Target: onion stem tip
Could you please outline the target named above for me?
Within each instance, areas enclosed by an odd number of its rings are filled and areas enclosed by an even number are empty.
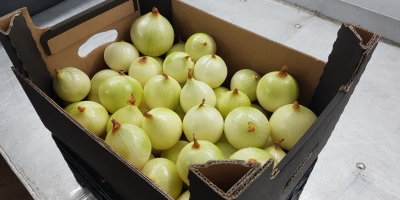
[[[195,136],[195,133],[193,133],[193,142],[192,149],[196,149],[200,148],[200,145],[197,140]]]
[[[111,122],[113,123],[113,127],[112,132],[113,133],[117,132],[120,128],[121,126],[120,122],[119,124],[115,119],[112,119]]]
[[[78,106],[78,110],[81,112],[84,112],[86,108],[81,106]]]
[[[236,87],[233,92],[233,94],[238,94],[238,89]]]
[[[168,75],[164,73],[162,73],[162,77],[163,75],[165,79],[168,79]]]
[[[293,103],[293,108],[295,109],[299,109],[300,107],[299,103],[296,101]]]

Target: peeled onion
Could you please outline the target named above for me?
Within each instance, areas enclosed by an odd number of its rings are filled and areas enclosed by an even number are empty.
[[[181,192],[183,183],[176,169],[176,164],[171,161],[167,159],[163,158],[156,158],[149,161],[142,167],[141,172],[170,195],[172,197],[176,200]]]
[[[88,100],[90,101],[94,101],[98,103],[101,103],[98,95],[98,89],[101,83],[107,78],[111,76],[118,75],[118,72],[115,71],[110,69],[106,69],[100,71],[93,76],[91,80],[91,86],[90,91],[87,97]]]
[[[136,100],[134,96],[134,92],[132,92],[131,96],[126,102],[128,105],[116,111],[110,118],[107,125],[107,133],[112,130],[113,127],[112,120],[113,119],[117,120],[119,123],[124,124],[132,124],[141,127],[143,118],[143,115],[136,105]]]
[[[183,130],[186,137],[189,141],[193,141],[193,133],[196,133],[196,138],[199,140],[205,140],[214,143],[218,141],[222,134],[224,129],[224,121],[221,115],[216,108],[206,104],[206,100],[204,98],[201,104],[193,107],[187,112],[183,121]]]
[[[150,56],[159,56],[166,53],[173,45],[174,37],[174,31],[171,25],[168,20],[159,13],[157,8],[153,8],[152,12],[143,15],[134,21],[131,28],[130,33],[131,38],[133,43],[139,51],[145,55]]]
[[[172,110],[176,109],[179,104],[180,98],[181,88],[178,82],[173,78],[164,73],[161,75],[157,75],[150,79],[145,86],[143,91],[148,107],[152,109],[154,108],[161,107],[168,108]]]
[[[274,142],[273,145],[265,149],[265,151],[266,151],[270,154],[276,159],[278,163],[286,156],[286,153],[280,148],[279,144],[283,142],[284,140],[285,139],[280,139],[282,140],[276,141]]]
[[[74,103],[68,105],[65,109],[66,112],[83,126],[91,132],[98,136],[102,135],[106,131],[106,127],[109,116],[107,111],[103,106],[96,102],[90,101],[83,101]]]
[[[260,76],[258,73],[252,70],[248,69],[244,69],[237,71],[232,78],[230,87],[231,89],[232,90],[236,88],[240,91],[247,95],[249,97],[250,101],[254,101],[257,100],[256,92],[258,81],[259,83]]]
[[[161,157],[164,158],[168,159],[175,163],[176,163],[178,156],[180,152],[189,142],[185,141],[178,141],[174,146],[170,148],[165,150],[161,153]]]
[[[178,81],[179,84],[183,86],[186,82],[187,81],[188,69],[193,69],[194,65],[194,60],[187,53],[183,52],[174,52],[167,56],[163,65],[163,71],[173,78]]]
[[[203,33],[196,33],[191,36],[186,42],[185,47],[185,52],[189,54],[195,61],[196,62],[203,56],[211,54],[215,54],[217,50],[216,44],[214,40],[210,35]]]
[[[168,53],[167,51],[166,56],[168,56],[172,53],[177,52],[185,52],[185,43],[178,43],[174,45],[168,50]]]
[[[177,170],[181,178],[185,183],[189,185],[188,174],[189,169],[187,168],[191,165],[196,164],[203,164],[210,160],[215,160],[224,159],[222,152],[213,143],[203,140],[196,141],[195,135],[193,137],[193,141],[185,146],[181,151],[178,157],[176,164]]]
[[[139,106],[141,101],[142,97],[143,90],[139,82],[133,78],[125,75],[122,70],[118,75],[112,76],[106,79],[99,87],[99,98],[101,103],[110,113],[114,113],[119,109],[126,106],[126,100],[130,98],[132,92],[134,92],[136,100],[136,106]]]
[[[216,97],[214,92],[210,86],[203,82],[195,80],[192,76],[191,69],[188,69],[188,77],[187,82],[183,88],[182,89],[180,97],[180,103],[182,107],[182,108],[186,113],[194,106],[199,105],[202,101],[203,98],[207,99],[207,104],[213,107],[215,107],[216,101]]]
[[[135,79],[140,83],[142,87],[144,87],[148,80],[157,75],[163,74],[162,73],[162,67],[159,63],[158,61],[151,57],[148,57],[144,56],[137,59],[132,62],[129,68],[129,76]]]
[[[260,80],[257,86],[257,90],[256,92],[258,101],[262,107],[266,110],[270,112],[274,112],[280,107],[287,104],[291,104],[293,102],[298,99],[299,93],[299,87],[296,81],[292,76],[287,73],[288,68],[285,64],[280,71],[271,72],[263,76]]]
[[[182,133],[182,122],[178,115],[170,109],[159,107],[160,108],[155,108],[148,112],[144,112],[144,118],[142,122],[142,129],[148,134],[151,141],[152,146],[154,149],[163,150],[168,149],[175,145],[178,141]]]
[[[53,88],[56,93],[62,100],[70,102],[76,102],[81,100],[85,98],[88,94],[90,90],[91,83],[89,77],[82,71],[76,68],[72,67],[67,67],[60,70],[56,68],[56,74],[53,79]]]
[[[113,125],[113,129],[107,134],[105,141],[113,150],[125,159],[135,167],[139,169],[146,163],[150,156],[151,152],[151,142],[145,131],[137,126],[130,124],[119,124],[116,120],[112,120]]]
[[[190,193],[188,189],[187,191],[186,191],[179,196],[177,200],[189,200],[190,196]]]
[[[225,63],[222,58],[214,54],[210,54],[212,55],[206,55],[201,57],[196,63],[194,69],[194,76],[197,80],[202,81],[208,84],[211,88],[215,88],[220,86],[225,80],[227,76],[227,67]]]
[[[232,90],[234,91],[229,91],[223,94],[218,101],[217,104],[218,109],[223,117],[224,117],[224,120],[230,112],[236,108],[243,106],[247,106],[250,107],[251,103],[249,99],[245,94],[241,92],[236,89]]]
[[[272,158],[274,161],[274,166],[275,168],[278,163],[277,160],[271,155],[267,152],[261,149],[253,147],[250,147],[246,148],[239,150],[230,157],[230,159],[241,160],[243,160],[250,163],[255,163],[255,162],[259,163],[263,165],[270,159]]]
[[[128,71],[130,66],[133,61],[139,57],[139,53],[135,47],[131,44],[123,41],[119,42],[115,42],[108,45],[104,52],[104,59],[106,63],[111,69],[116,71],[118,72],[121,70]]]
[[[279,144],[281,148],[288,151],[292,149],[292,148],[311,126],[317,118],[317,117],[312,111],[305,107],[300,105],[296,100],[293,104],[289,104],[281,107],[275,111],[272,115],[270,119],[271,134],[271,138],[275,141],[283,139],[285,140]]]

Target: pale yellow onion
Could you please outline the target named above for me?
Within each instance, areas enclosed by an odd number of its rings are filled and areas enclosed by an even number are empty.
[[[255,147],[260,148],[267,141],[270,134],[270,126],[268,121],[264,114],[260,111],[254,108],[250,107],[240,107],[235,109],[229,113],[225,120],[224,132],[227,139],[231,145],[238,149],[242,149],[248,147]]]
[[[190,196],[190,193],[188,189],[187,191],[186,191],[179,196],[177,200],[189,200]]]
[[[166,58],[163,65],[163,71],[173,78],[178,81],[178,83],[182,86],[186,83],[187,79],[188,69],[193,69],[194,65],[194,60],[187,53],[183,52],[175,52],[166,57]]]
[[[234,91],[229,91],[223,94],[218,101],[217,104],[218,109],[223,117],[225,119],[230,112],[236,108],[243,106],[247,106],[250,107],[251,103],[249,99],[245,94],[241,92],[236,89],[232,90]]]
[[[230,90],[222,86],[215,88],[213,88],[213,90],[216,96],[216,102],[218,102],[219,98],[226,92],[230,91]],[[217,103],[215,107],[218,108],[217,105]]]
[[[203,82],[196,80],[192,77],[191,69],[189,69],[187,82],[183,88],[182,89],[180,97],[180,103],[182,107],[182,108],[186,113],[194,106],[199,105],[202,101],[203,98],[207,99],[207,104],[213,107],[215,107],[216,101],[216,97],[214,92],[210,86]]]
[[[271,137],[271,133],[268,139],[261,148],[262,149],[264,149],[272,145],[274,142]]]
[[[163,150],[168,149],[175,145],[179,139],[182,133],[182,122],[178,115],[170,109],[159,107],[160,108],[155,108],[148,112],[144,112],[144,117],[142,123],[142,129],[148,134],[152,144],[152,147],[159,150]]]
[[[146,111],[150,111],[151,110],[147,105],[144,95],[143,94],[142,99],[140,106],[138,106],[139,110],[143,113]]]
[[[244,69],[237,71],[232,78],[230,86],[231,90],[235,88],[247,95],[249,97],[250,101],[254,101],[257,100],[256,91],[258,82],[261,77],[258,73],[252,70],[248,69]]]
[[[146,163],[150,156],[151,152],[151,142],[145,131],[137,126],[130,124],[121,124],[114,120],[113,121],[113,128],[107,135],[105,141],[114,151],[125,159],[135,167],[139,169]]]
[[[174,31],[171,25],[168,20],[159,13],[157,8],[153,8],[152,12],[143,15],[134,21],[131,27],[130,34],[133,43],[140,52],[147,56],[159,56],[166,53],[173,45],[174,37]]]
[[[133,78],[125,75],[122,70],[118,75],[115,75],[108,78],[99,86],[99,98],[101,103],[110,113],[114,113],[119,109],[126,106],[126,101],[130,96],[133,91],[137,100],[136,102],[136,106],[140,106],[143,91],[141,86],[139,82]]]
[[[289,104],[293,102],[298,99],[299,93],[299,87],[296,81],[292,76],[287,73],[288,68],[285,64],[280,71],[271,72],[263,76],[260,80],[257,86],[257,90],[256,92],[258,101],[262,107],[266,110],[270,112],[274,112],[280,107],[284,105]]]
[[[83,126],[91,132],[98,136],[102,135],[106,131],[106,127],[109,116],[107,111],[103,106],[96,102],[90,101],[83,101],[79,102],[76,102],[69,105],[65,108],[66,112]]]
[[[164,73],[161,75],[157,75],[150,79],[145,86],[143,91],[146,101],[148,107],[152,109],[154,108],[161,107],[168,108],[172,110],[176,109],[179,104],[181,88],[178,82],[173,78]]]
[[[224,159],[229,159],[231,155],[235,153],[235,152],[239,150],[237,149],[231,145],[228,141],[219,141],[214,144],[220,149],[224,156]]]
[[[221,115],[218,110],[213,107],[204,103],[207,101],[203,99],[202,103],[193,107],[187,112],[183,121],[183,130],[186,137],[189,141],[193,141],[193,133],[196,133],[196,138],[199,140],[205,140],[214,143],[218,141],[222,134],[224,129],[224,121]]]
[[[163,66],[164,59],[160,57],[151,57],[153,58],[161,65],[159,66]]]
[[[163,74],[162,73],[162,67],[159,63],[158,61],[151,57],[149,57],[143,56],[133,61],[130,66],[128,75],[133,78],[137,80],[141,85],[143,87],[144,87],[148,80],[157,75]]]
[[[175,110],[173,111],[178,114],[178,116],[181,118],[182,122],[186,114],[183,110],[180,104],[179,104]]]
[[[203,33],[196,33],[189,37],[190,38],[186,41],[185,48],[185,52],[189,54],[195,61],[196,62],[203,56],[211,54],[216,53],[217,49],[217,48],[216,44],[214,40],[210,35]]]
[[[226,79],[228,70],[226,65],[222,58],[214,54],[210,54],[212,55],[206,55],[201,57],[196,63],[194,69],[194,78],[197,80],[202,81],[208,84],[211,88],[215,88],[220,86],[225,80]]]
[[[141,172],[145,175],[156,184],[159,186],[172,197],[176,200],[181,192],[183,182],[182,181],[176,169],[176,164],[171,161],[167,159],[163,158],[156,158],[149,161],[142,167]]]
[[[160,157],[163,151],[164,150],[159,150],[152,148],[152,149],[151,153],[156,157]]]
[[[267,152],[261,149],[253,147],[250,147],[246,148],[239,150],[232,155],[229,159],[242,160],[243,160],[250,163],[255,163],[255,162],[259,163],[263,165],[270,159],[273,159],[274,161],[273,167],[277,167],[276,166],[278,163],[276,159],[271,155]]]
[[[121,70],[128,71],[130,66],[133,61],[139,57],[139,53],[135,47],[131,44],[123,41],[119,42],[115,42],[108,45],[104,52],[104,59],[106,63],[111,69],[116,71],[118,72]]]
[[[185,141],[178,141],[174,146],[170,148],[165,150],[162,152],[160,157],[168,159],[175,163],[176,163],[178,156],[180,152],[189,142]]]
[[[285,139],[280,139],[282,140],[276,141],[272,144],[274,145],[269,146],[268,148],[264,149],[266,151],[274,157],[278,162],[278,163],[282,161],[281,160],[286,156],[286,153],[280,148],[279,144],[283,142],[284,140]]]
[[[168,56],[172,53],[177,52],[185,52],[185,43],[178,43],[174,45],[168,50],[168,53],[167,51],[166,56]]]
[[[251,107],[255,108],[262,112],[267,118],[270,118],[270,113],[269,113],[261,106],[257,104],[251,104]]]
[[[152,154],[150,154],[149,159],[148,158],[147,162],[153,159],[155,159],[155,156]]]
[[[136,100],[134,97],[134,93],[132,92],[131,96],[126,102],[128,105],[116,111],[110,118],[107,125],[107,133],[113,128],[112,119],[114,119],[120,123],[123,124],[132,124],[141,127],[142,122],[143,118],[143,115],[136,105]]]
[[[82,71],[76,68],[72,67],[67,67],[60,70],[56,69],[56,73],[53,79],[53,88],[56,93],[62,100],[70,102],[76,102],[81,100],[85,98],[88,94],[90,90],[90,86],[91,86],[89,77]]]
[[[275,111],[272,115],[270,119],[271,134],[271,138],[275,141],[283,139],[285,140],[279,144],[281,148],[288,151],[292,149],[292,148],[311,126],[317,118],[317,117],[312,111],[305,107],[300,105],[296,101],[292,104],[288,104],[281,107]]]
[[[194,141],[186,145],[181,151],[178,157],[176,164],[177,170],[181,178],[186,184],[190,185],[189,183],[188,176],[189,166],[195,164],[204,164],[210,160],[217,160],[224,159],[223,155],[219,148],[212,143],[204,140],[197,141],[193,135]]]
[[[101,103],[98,95],[98,90],[101,83],[107,78],[111,76],[116,75],[119,73],[115,71],[110,69],[106,69],[98,72],[92,77],[91,82],[91,88],[87,98],[90,101],[94,101],[98,103]]]

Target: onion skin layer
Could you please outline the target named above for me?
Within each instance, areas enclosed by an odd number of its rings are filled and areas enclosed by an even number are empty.
[[[243,69],[236,72],[233,77],[232,77],[230,86],[231,90],[232,90],[236,88],[240,91],[247,95],[252,102],[256,100],[257,100],[256,91],[258,83],[261,77],[258,73],[252,70],[248,69]]]
[[[130,66],[133,61],[139,57],[139,53],[137,49],[131,44],[123,41],[119,42],[115,42],[108,45],[104,52],[104,59],[107,65],[113,70],[117,72],[121,70],[128,71]]]
[[[67,67],[60,70],[56,69],[56,74],[53,80],[53,88],[56,93],[62,100],[70,102],[77,102],[83,99],[87,96],[90,91],[91,84],[88,76],[82,71],[76,68],[72,67]]]
[[[217,48],[216,44],[214,40],[210,35],[203,33],[196,33],[189,37],[190,38],[186,41],[185,48],[185,52],[189,54],[194,60],[196,62],[203,56],[211,54],[216,53],[217,49]]]
[[[249,148],[246,148],[239,150],[228,159],[243,160],[247,162],[257,162],[263,165],[271,158],[274,160],[274,166],[275,168],[278,163],[277,160],[271,155],[267,152],[261,149],[252,147],[247,147]]]

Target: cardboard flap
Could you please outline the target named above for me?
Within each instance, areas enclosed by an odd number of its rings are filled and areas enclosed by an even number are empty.
[[[8,35],[8,34],[11,29],[13,25],[13,21],[14,17],[20,15],[21,11],[19,10],[17,10],[13,12],[0,18],[0,33],[5,34],[3,35]]]

